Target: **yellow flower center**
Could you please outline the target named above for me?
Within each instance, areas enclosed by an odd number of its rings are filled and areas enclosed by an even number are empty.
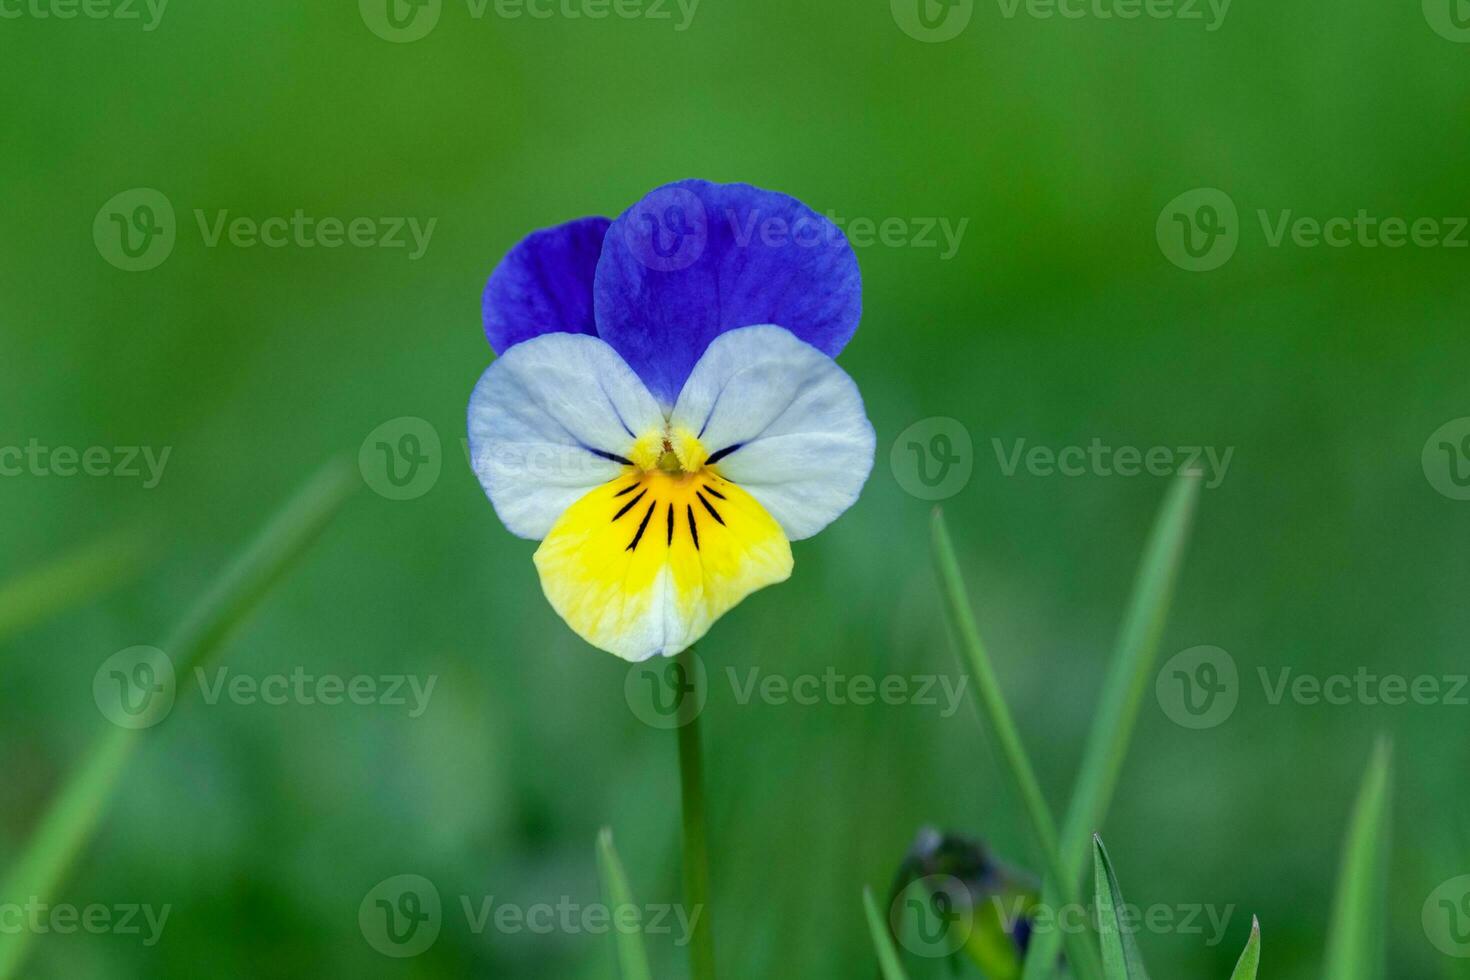
[[[695,434],[682,427],[666,426],[662,429],[646,432],[636,440],[630,458],[634,465],[643,472],[659,471],[673,477],[693,475],[701,472],[710,455]]]

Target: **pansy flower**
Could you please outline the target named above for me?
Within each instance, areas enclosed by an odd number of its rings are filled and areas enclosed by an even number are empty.
[[[490,276],[482,301],[486,334],[497,356],[470,396],[468,423],[473,467],[503,524],[514,534],[541,542],[534,559],[545,594],[555,611],[587,642],[630,661],[677,654],[699,640],[718,618],[754,591],[789,578],[793,565],[790,543],[818,533],[854,503],[871,470],[876,439],[855,383],[833,360],[851,338],[861,315],[861,281],[855,255],[839,228],[794,198],[744,185],[689,180],[654,190],[614,221],[594,216],[536,232],[512,249]]]

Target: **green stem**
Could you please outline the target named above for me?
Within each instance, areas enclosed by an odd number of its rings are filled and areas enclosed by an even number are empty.
[[[699,723],[700,700],[693,691],[682,690],[679,705],[679,760],[681,788],[684,899],[693,924],[690,946],[691,977],[695,980],[715,980],[714,951],[708,899],[709,880],[701,737]],[[694,650],[691,646],[678,655],[677,661],[687,678],[698,684]]]

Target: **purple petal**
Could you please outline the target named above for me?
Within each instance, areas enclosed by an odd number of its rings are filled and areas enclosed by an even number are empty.
[[[672,405],[694,366],[710,342],[724,331],[757,324],[777,324],[832,357],[841,351],[856,329],[861,314],[861,281],[856,257],[840,228],[792,197],[746,185],[687,180],[657,188],[613,222],[608,231],[596,273],[594,292],[598,334],[619,352],[665,405]]]
[[[589,217],[535,232],[514,247],[491,274],[483,296],[483,314],[486,335],[493,350],[501,354],[515,344],[549,332],[596,334],[593,312],[593,278],[610,221],[602,217]]]

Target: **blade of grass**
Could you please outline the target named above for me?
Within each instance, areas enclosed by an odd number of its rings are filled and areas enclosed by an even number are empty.
[[[270,589],[308,549],[360,482],[356,469],[344,460],[324,468],[288,503],[196,605],[175,632],[167,648],[179,673],[187,673],[217,651]],[[0,892],[0,900],[25,904],[32,896],[48,902],[65,879],[70,867],[94,832],[130,755],[154,729],[134,730],[115,728],[100,736],[69,777],[32,834]],[[34,935],[28,929],[0,939],[0,980],[14,976]]]
[[[1172,484],[1150,532],[1100,701],[1085,748],[1072,800],[1064,819],[1060,842],[1064,868],[1074,882],[1082,877],[1089,857],[1089,833],[1103,826],[1129,746],[1139,711],[1153,674],[1159,644],[1185,552],[1201,484],[1199,474],[1181,474]],[[1061,938],[1054,930],[1036,936],[1026,958],[1024,980],[1047,980],[1055,970]],[[1041,906],[1055,909],[1060,899],[1053,884],[1048,879]]]
[[[887,924],[876,903],[870,887],[864,887],[863,898],[867,922],[879,963],[882,980],[909,980],[902,966],[888,930]]]
[[[603,827],[599,834],[597,842],[599,870],[606,902],[616,922],[616,909],[635,906],[626,872],[614,845],[611,828]],[[614,929],[621,980],[651,980],[652,976],[641,930],[625,931]]]
[[[1335,980],[1376,980],[1384,974],[1383,916],[1391,797],[1392,753],[1390,740],[1380,737],[1361,783],[1343,849],[1337,891],[1328,939],[1325,975]]]
[[[1260,956],[1261,937],[1258,918],[1253,916],[1251,933],[1246,946],[1231,976],[1231,980],[1256,980]]]
[[[97,541],[67,553],[40,567],[14,576],[0,586],[0,643],[20,631],[114,586],[138,571],[145,562],[148,550],[137,532],[111,534]]]
[[[979,700],[980,716],[1001,756],[1002,766],[1027,813],[1032,833],[1043,858],[1046,873],[1060,884],[1060,893],[1067,904],[1080,908],[1078,884],[1073,876],[1065,875],[1058,847],[1056,827],[1003,695],[987,650],[981,639],[942,513],[936,508],[932,523],[932,537],[938,573],[954,633],[975,682],[972,686]],[[1086,931],[1066,930],[1063,939],[1074,973],[1082,980],[1099,980],[1102,968]]]
[[[1148,976],[1133,931],[1124,927],[1119,918],[1119,911],[1125,904],[1114,870],[1100,836],[1094,835],[1095,896],[1103,962],[1107,980],[1147,980]]]

